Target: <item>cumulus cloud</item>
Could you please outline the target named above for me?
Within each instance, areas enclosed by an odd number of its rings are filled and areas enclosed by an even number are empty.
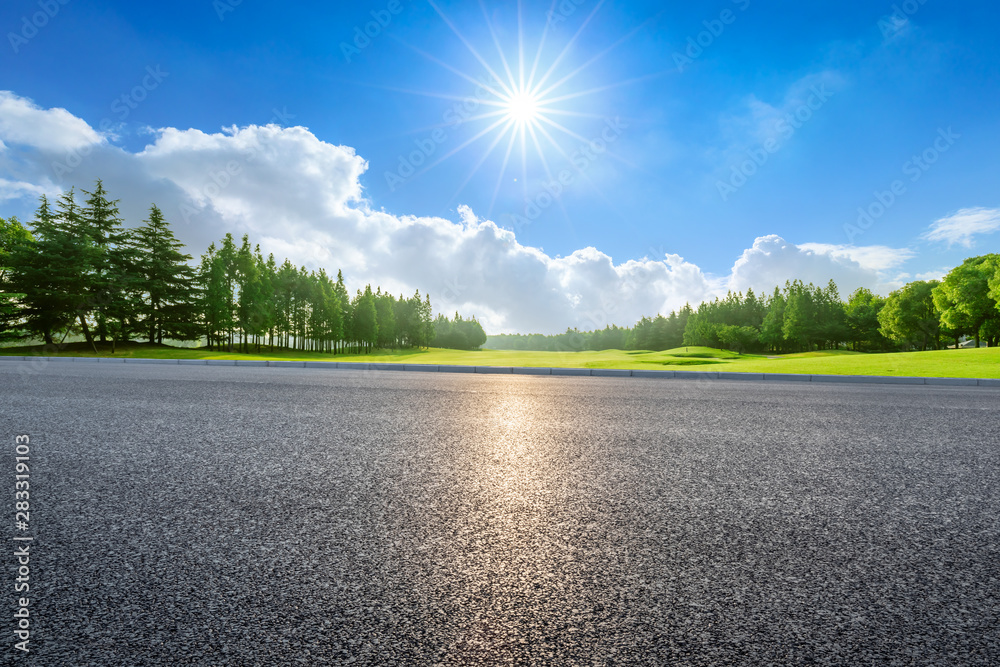
[[[42,150],[51,150],[56,151],[77,149],[104,141],[102,136],[84,121],[62,108],[42,109],[29,99],[18,96],[9,91],[0,91],[0,150],[7,144],[27,144]]]
[[[456,220],[390,214],[377,208],[366,198],[360,181],[369,164],[351,148],[322,141],[305,128],[273,125],[226,128],[216,133],[170,128],[157,129],[145,149],[132,153],[88,133],[89,126],[65,112],[50,114],[19,98],[12,105],[79,131],[56,142],[22,130],[0,135],[11,146],[0,154],[0,196],[35,198],[39,192],[57,192],[74,184],[88,187],[99,177],[113,196],[121,198],[121,210],[128,224],[140,224],[155,201],[193,255],[228,233],[247,234],[266,252],[312,269],[343,270],[350,290],[379,285],[395,294],[430,293],[436,311],[478,316],[489,332],[514,331],[552,333],[574,326],[586,329],[612,324],[631,325],[643,315],[666,313],[687,303],[695,305],[729,289],[766,291],[795,277],[824,285],[832,277],[845,292],[859,285],[876,288],[882,283],[882,270],[895,267],[905,259],[907,250],[819,245],[796,246],[776,236],[762,237],[737,260],[729,277],[713,276],[675,254],[617,262],[597,248],[587,247],[560,258],[519,243],[514,233],[480,217],[468,206],[458,207]],[[85,152],[77,144],[89,140]]]
[[[887,248],[880,246],[866,247],[842,246],[826,244],[792,244],[775,235],[756,238],[752,248],[746,250],[734,265],[728,283],[729,288],[735,291],[744,291],[749,287],[758,292],[783,285],[787,281],[797,279],[823,286],[831,279],[835,281],[843,297],[859,287],[865,287],[883,293],[896,285],[882,271],[897,267],[913,254],[908,250]]]
[[[942,218],[932,223],[928,231],[920,237],[930,241],[938,241],[947,242],[949,246],[959,244],[967,248],[972,248],[974,236],[993,233],[1000,230],[1000,209],[991,209],[979,207],[961,209],[952,215]]]

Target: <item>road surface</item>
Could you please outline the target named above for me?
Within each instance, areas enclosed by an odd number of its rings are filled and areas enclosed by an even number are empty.
[[[30,661],[22,664],[581,664],[997,664],[1000,660],[1000,390],[979,388],[393,373],[305,369],[2,362],[0,366],[0,431],[4,439],[5,543],[30,533]],[[14,437],[30,435],[30,529],[14,529]],[[16,609],[17,561],[6,547],[2,607]],[[6,613],[4,654],[17,658],[11,613]]]

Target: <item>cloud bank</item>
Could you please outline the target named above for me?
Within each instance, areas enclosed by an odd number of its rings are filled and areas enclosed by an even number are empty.
[[[882,291],[893,286],[886,275],[912,256],[907,249],[790,243],[777,236],[759,237],[735,262],[728,276],[714,276],[676,254],[618,262],[595,247],[581,248],[563,258],[520,244],[514,233],[479,217],[467,206],[458,207],[456,220],[389,214],[366,199],[361,180],[369,165],[353,148],[322,141],[304,127],[259,126],[231,127],[216,133],[168,128],[155,130],[143,151],[129,152],[64,109],[44,109],[13,93],[0,91],[0,201],[58,193],[73,185],[89,188],[100,177],[111,194],[121,198],[122,214],[130,225],[140,224],[155,201],[193,255],[228,233],[249,235],[266,252],[310,268],[342,269],[352,291],[368,283],[408,295],[416,289],[430,293],[436,311],[478,316],[488,332],[558,332],[568,327],[593,328],[613,324],[630,326],[642,316],[662,313],[724,294],[727,289],[768,291],[794,277],[820,284],[834,278],[844,296],[860,285]]]

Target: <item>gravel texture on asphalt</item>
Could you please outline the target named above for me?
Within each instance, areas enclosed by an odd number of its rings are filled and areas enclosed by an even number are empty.
[[[13,545],[14,435],[31,435],[31,654],[14,651],[12,613],[5,614],[5,664],[69,665],[502,664],[539,665],[682,664],[1000,665],[1000,390],[985,388],[501,376],[182,366],[0,363],[0,416],[6,545]],[[15,561],[5,547],[2,608],[14,610]]]

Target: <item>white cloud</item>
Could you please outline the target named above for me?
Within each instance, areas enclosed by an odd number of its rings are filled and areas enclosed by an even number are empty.
[[[916,255],[915,251],[905,248],[893,248],[885,246],[865,246],[841,245],[817,243],[805,243],[797,245],[801,250],[853,261],[865,269],[879,272],[897,268],[905,263]]]
[[[774,236],[760,238],[736,261],[730,276],[714,277],[676,254],[615,263],[609,255],[589,246],[564,257],[552,257],[539,249],[521,245],[513,233],[479,217],[467,206],[458,207],[455,221],[434,217],[397,216],[377,209],[364,196],[361,179],[369,164],[350,147],[326,143],[304,128],[269,125],[225,129],[216,133],[168,128],[157,130],[148,146],[136,154],[101,141],[61,180],[51,165],[68,143],[51,144],[35,136],[17,135],[17,160],[0,155],[0,191],[33,199],[42,188],[47,192],[74,185],[90,187],[99,176],[112,196],[121,198],[121,212],[130,225],[140,224],[155,201],[191,253],[197,255],[228,232],[246,234],[266,252],[308,268],[342,269],[351,290],[377,284],[395,294],[430,293],[436,311],[478,316],[490,332],[512,331],[554,333],[573,326],[588,329],[611,323],[630,326],[642,316],[662,313],[724,293],[727,288],[766,291],[796,277],[819,284],[835,278],[844,295],[860,284],[874,289],[884,283],[881,272],[904,262],[909,250],[809,244],[798,247]]]
[[[775,286],[783,286],[786,281],[797,279],[824,287],[832,278],[838,286],[841,296],[845,297],[858,287],[866,287],[883,294],[896,283],[882,272],[898,266],[913,254],[908,250],[887,248],[881,246],[859,247],[812,243],[799,245],[793,244],[776,235],[757,238],[754,243],[734,264],[728,283],[729,290],[743,291],[750,287],[757,292],[773,290]]]
[[[0,150],[4,150],[4,144],[25,144],[47,151],[68,151],[99,143],[103,140],[100,134],[92,128],[84,121],[62,108],[42,109],[26,98],[20,97],[9,91],[0,91]]]
[[[41,186],[29,183],[18,181],[11,181],[0,177],[0,201],[11,199],[18,199],[27,196],[36,197],[43,194],[49,195],[53,194],[53,191]]]
[[[978,208],[964,208],[949,216],[940,219],[931,224],[930,229],[920,237],[930,241],[940,241],[947,242],[949,246],[956,244],[969,248],[973,246],[973,237],[978,234],[989,234],[1000,230],[1000,209]]]

